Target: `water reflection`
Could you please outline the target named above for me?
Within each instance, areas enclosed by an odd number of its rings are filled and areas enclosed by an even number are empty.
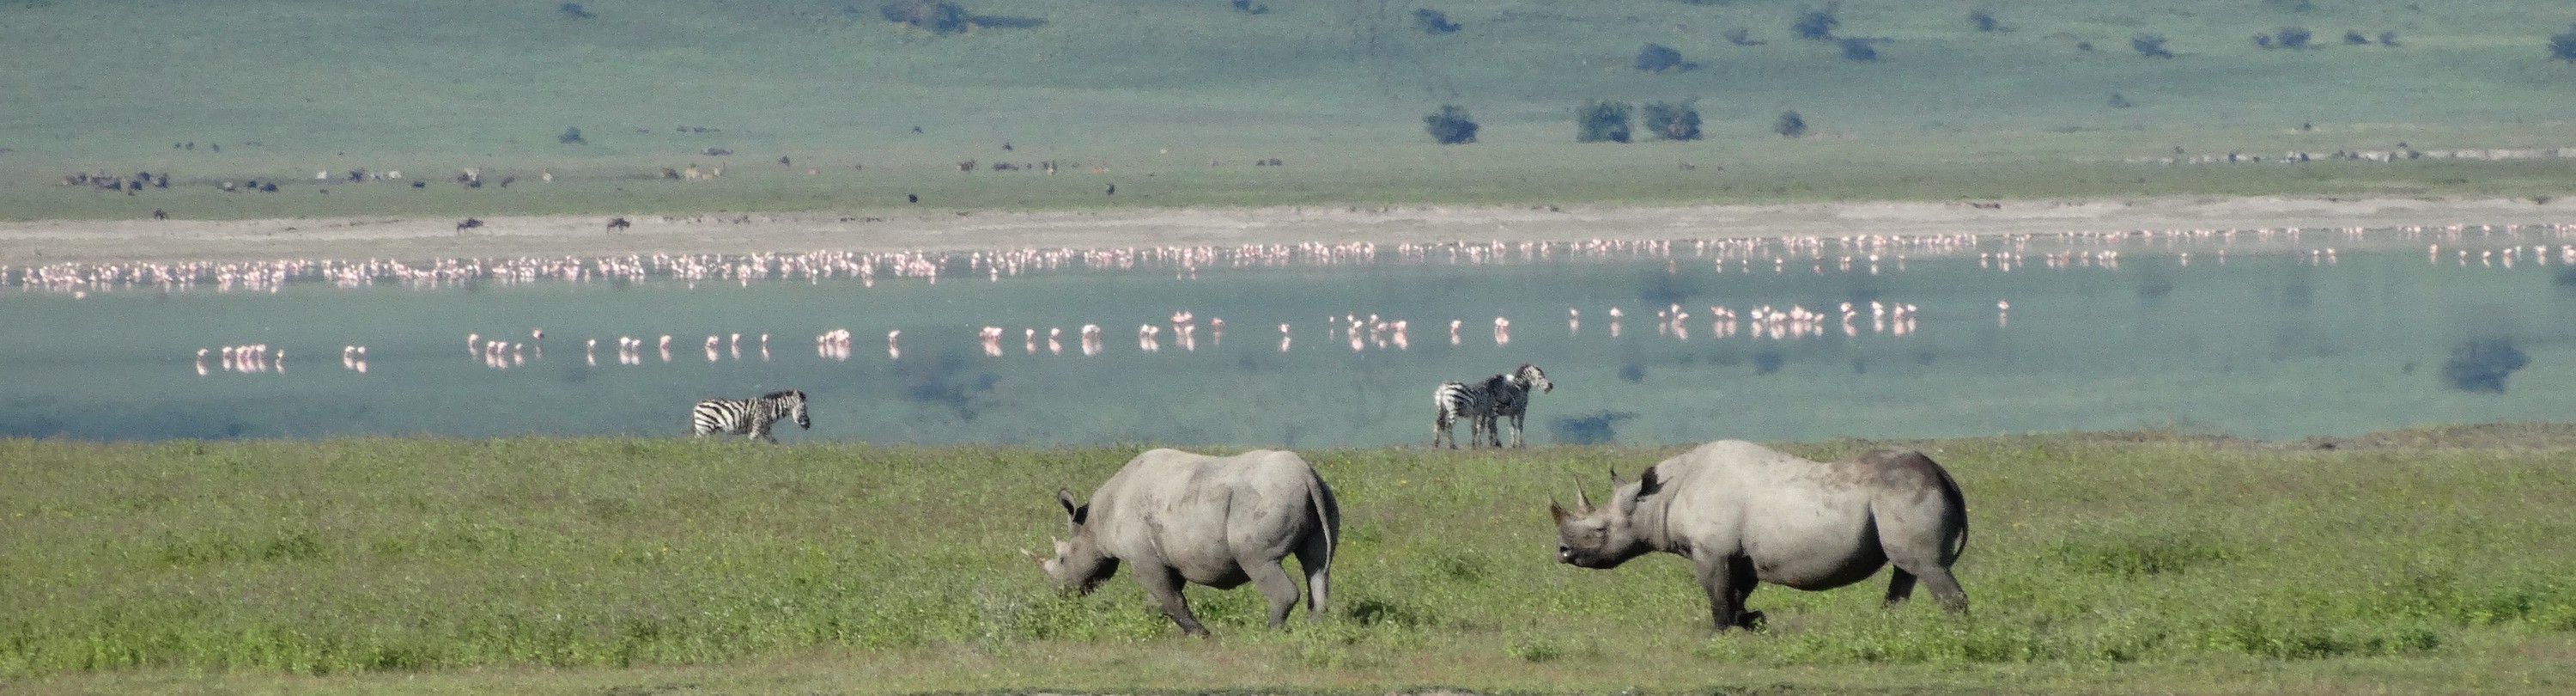
[[[2563,385],[2576,251],[2566,227],[2462,226],[2384,230],[2211,230],[2025,235],[1157,248],[878,254],[844,252],[415,262],[298,260],[258,264],[117,264],[0,269],[1,353],[0,434],[105,438],[326,436],[368,433],[679,435],[694,400],[800,387],[815,398],[815,438],[937,442],[1157,442],[1303,446],[1426,443],[1430,387],[1538,361],[1566,388],[1536,400],[1531,413],[1561,442],[1680,442],[1719,438],[1910,437],[2069,429],[2167,427],[2269,437],[2341,434],[2424,423],[2567,417],[2576,400]],[[771,336],[814,336],[815,357],[770,352]],[[1276,326],[1276,342],[1227,343],[1224,328]],[[856,331],[886,331],[885,357],[854,355]],[[288,368],[337,349],[342,371]],[[1133,349],[1105,340],[1105,327],[1136,326]],[[1625,332],[1631,309],[1654,323]]]

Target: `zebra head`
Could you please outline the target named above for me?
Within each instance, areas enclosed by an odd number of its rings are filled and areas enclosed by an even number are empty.
[[[787,413],[800,428],[810,430],[811,425],[806,406],[806,394],[800,390],[791,389],[772,393],[764,396],[763,399],[785,408]]]
[[[1526,388],[1535,386],[1540,392],[1552,392],[1553,386],[1542,370],[1534,364],[1524,363],[1513,376],[1514,381],[1518,382]]]

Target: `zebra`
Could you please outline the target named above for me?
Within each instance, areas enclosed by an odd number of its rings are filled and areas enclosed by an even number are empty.
[[[1484,434],[1491,421],[1484,417],[1489,396],[1482,381],[1472,385],[1458,381],[1447,381],[1438,386],[1433,394],[1436,410],[1432,447],[1438,448],[1446,440],[1450,449],[1457,449],[1454,433],[1454,424],[1464,416],[1470,426],[1470,447],[1478,446],[1486,439]]]
[[[790,418],[801,428],[810,429],[811,425],[806,408],[806,396],[802,391],[790,389],[770,393],[756,399],[709,399],[697,403],[691,411],[693,437],[701,437],[716,433],[743,434],[750,438],[776,440],[770,433],[772,424],[783,417]]]
[[[1526,363],[1511,374],[1493,376],[1481,387],[1485,395],[1484,408],[1480,413],[1482,429],[1492,439],[1492,446],[1502,447],[1500,420],[1508,416],[1511,428],[1511,447],[1524,447],[1523,428],[1530,396],[1530,390],[1534,387],[1543,392],[1552,392],[1553,386],[1542,370],[1534,364]]]

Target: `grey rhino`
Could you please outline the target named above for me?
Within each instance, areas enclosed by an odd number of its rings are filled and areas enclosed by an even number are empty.
[[[1829,590],[1865,580],[1890,561],[1895,565],[1885,600],[1890,606],[1908,599],[1919,577],[1948,611],[1965,612],[1968,599],[1949,569],[1966,546],[1966,504],[1958,484],[1943,468],[1920,452],[1880,450],[1835,463],[1813,462],[1742,440],[1711,442],[1650,467],[1634,482],[1615,481],[1610,505],[1597,509],[1579,492],[1577,511],[1550,504],[1559,534],[1558,561],[1586,568],[1608,569],[1655,550],[1687,556],[1709,598],[1716,631],[1756,627],[1763,615],[1743,610],[1744,601],[1761,581],[1806,590]]]
[[[1293,552],[1307,577],[1309,617],[1319,617],[1327,603],[1329,568],[1338,542],[1339,508],[1329,488],[1303,459],[1291,452],[1258,450],[1223,458],[1157,448],[1136,456],[1096,490],[1087,504],[1076,505],[1069,490],[1059,489],[1057,499],[1070,518],[1072,538],[1055,540],[1052,559],[1027,552],[1057,584],[1087,594],[1112,576],[1122,560],[1133,565],[1135,578],[1186,634],[1207,635],[1181,594],[1185,581],[1227,590],[1252,581],[1269,600],[1269,624],[1280,627],[1300,597],[1295,579],[1287,573],[1282,560]]]

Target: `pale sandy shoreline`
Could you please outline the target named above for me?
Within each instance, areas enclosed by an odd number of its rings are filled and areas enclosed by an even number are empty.
[[[1881,202],[1690,206],[1384,207],[1208,208],[1017,212],[904,210],[898,213],[726,213],[691,216],[628,216],[634,227],[610,233],[602,216],[490,217],[482,228],[457,233],[456,219],[408,217],[311,218],[237,221],[45,221],[0,223],[0,265],[296,259],[436,259],[714,253],[1082,248],[1365,242],[1546,241],[1804,236],[2042,234],[2152,230],[2576,224],[2576,204],[2497,198],[2464,199],[2191,197],[2084,201],[2005,201],[1997,208],[1978,208],[1962,202]]]

